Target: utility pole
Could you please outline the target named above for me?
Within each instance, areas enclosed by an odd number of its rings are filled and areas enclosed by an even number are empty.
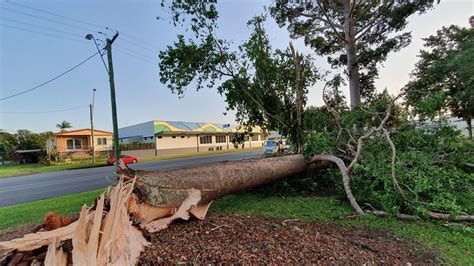
[[[113,132],[113,139],[115,162],[115,166],[118,167],[120,158],[119,142],[118,137],[118,129],[117,114],[116,105],[115,88],[113,68],[112,53],[112,45],[114,41],[115,41],[119,34],[117,31],[111,39],[107,38],[106,41],[106,46],[105,48],[107,52],[108,66],[108,70],[110,87],[111,101],[112,112]]]
[[[108,74],[109,78],[111,99],[112,114],[113,130],[113,140],[115,164],[117,168],[119,163],[120,158],[120,154],[118,136],[118,130],[117,115],[115,93],[115,89],[113,68],[112,55],[112,45],[114,41],[115,41],[119,34],[117,31],[111,39],[107,38],[106,43],[105,49],[107,53],[108,67],[107,66],[102,56],[103,56],[102,51],[99,47],[94,36],[92,34],[88,34],[84,37],[88,40],[93,40],[100,55],[105,68]]]
[[[93,92],[92,103],[89,105],[90,109],[90,114],[91,132],[91,142],[92,160],[93,164],[95,164],[95,148],[94,132],[93,119],[94,103],[95,93],[96,89],[94,87]]]

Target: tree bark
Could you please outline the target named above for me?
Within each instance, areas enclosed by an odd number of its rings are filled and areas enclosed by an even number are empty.
[[[267,183],[274,182],[283,178],[303,173],[307,170],[310,164],[299,155],[292,155],[288,156],[276,157],[261,159],[255,159],[232,162],[224,162],[178,169],[158,171],[136,171],[122,167],[120,172],[124,178],[131,180],[136,178],[135,188],[134,191],[140,201],[149,205],[162,208],[178,208],[188,198],[190,189],[194,189],[199,190],[201,199],[198,203],[200,205],[206,204],[218,198]]]
[[[469,139],[471,140],[473,139],[472,130],[472,118],[469,117],[466,121],[467,125]]]
[[[297,134],[296,153],[301,153],[303,144],[302,135],[303,135],[302,122],[303,100],[303,86],[302,82],[303,78],[303,75],[301,67],[301,57],[298,53],[294,48],[290,41],[289,45],[293,58],[293,63],[295,67],[295,90],[296,98],[295,102],[296,106],[297,126]]]
[[[343,186],[347,197],[352,207],[356,212],[359,216],[364,214],[364,212],[357,202],[352,192],[350,184],[350,171],[346,166],[342,159],[339,158],[333,155],[316,155],[312,158],[312,162],[319,161],[327,161],[335,163],[338,167],[340,171],[343,178]]]
[[[360,90],[360,77],[357,60],[356,41],[356,33],[354,29],[354,22],[352,8],[353,1],[349,0],[344,2],[344,29],[346,46],[347,68],[347,72],[349,80],[350,98],[350,103],[352,108],[356,106],[361,103]]]

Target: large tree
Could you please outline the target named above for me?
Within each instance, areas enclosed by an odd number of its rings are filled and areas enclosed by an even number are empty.
[[[178,40],[160,53],[160,80],[164,83],[174,92],[183,95],[187,87],[194,86],[199,89],[205,86],[216,89],[220,94],[225,96],[228,110],[236,110],[238,123],[248,126],[260,126],[269,130],[277,130],[292,137],[295,143],[302,144],[301,129],[302,110],[306,100],[307,88],[316,82],[317,74],[309,57],[303,56],[294,49],[292,45],[286,50],[273,50],[263,27],[264,17],[258,16],[249,21],[247,25],[251,28],[252,33],[248,40],[236,48],[232,48],[228,41],[218,38],[215,32],[218,15],[215,5],[208,2],[175,0],[171,5],[174,22],[178,24],[184,19],[190,21],[191,36],[186,38],[182,35],[178,35]]]
[[[10,159],[18,144],[18,140],[14,135],[7,132],[4,132],[0,131],[0,155],[2,158],[2,160],[8,160]]]
[[[321,0],[299,1],[277,0],[270,10],[272,15],[281,27],[287,26],[292,38],[304,38],[305,43],[313,48],[319,56],[328,56],[328,61],[334,68],[344,66],[349,81],[350,97],[351,106],[357,106],[361,101],[361,97],[369,98],[375,89],[374,82],[378,75],[377,65],[385,60],[389,52],[397,51],[411,42],[411,32],[402,32],[407,24],[407,18],[417,12],[421,14],[433,6],[433,0],[419,0],[415,1],[401,0],[370,1],[356,0]]]
[[[405,88],[407,102],[413,109],[416,114],[425,117],[433,118],[443,111],[448,111],[453,115],[466,121],[469,131],[470,138],[472,138],[472,127],[471,122],[474,115],[474,79],[473,75],[474,63],[474,28],[472,24],[470,28],[453,25],[438,30],[436,34],[424,39],[426,48],[420,51],[420,60],[412,74],[413,80],[409,82]],[[470,17],[472,22],[474,17]]]

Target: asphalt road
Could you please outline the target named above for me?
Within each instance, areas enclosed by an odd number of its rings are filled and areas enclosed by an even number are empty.
[[[42,173],[0,179],[0,206],[7,206],[74,193],[83,192],[106,187],[112,184],[115,179],[113,166],[71,170]],[[145,162],[129,165],[133,169],[149,170],[170,169],[182,168],[188,166],[205,164],[223,161],[229,161],[255,158],[261,155],[261,151],[247,151],[243,152],[237,152],[203,156]]]

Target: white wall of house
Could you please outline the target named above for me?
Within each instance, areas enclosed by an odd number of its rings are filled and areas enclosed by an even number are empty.
[[[165,149],[186,148],[192,148],[196,147],[197,143],[197,139],[196,135],[164,135],[156,137],[156,149],[160,150]]]
[[[94,136],[94,147],[95,151],[105,151],[112,150],[113,148],[113,137],[111,136]],[[104,144],[104,140],[105,138],[105,142]]]

